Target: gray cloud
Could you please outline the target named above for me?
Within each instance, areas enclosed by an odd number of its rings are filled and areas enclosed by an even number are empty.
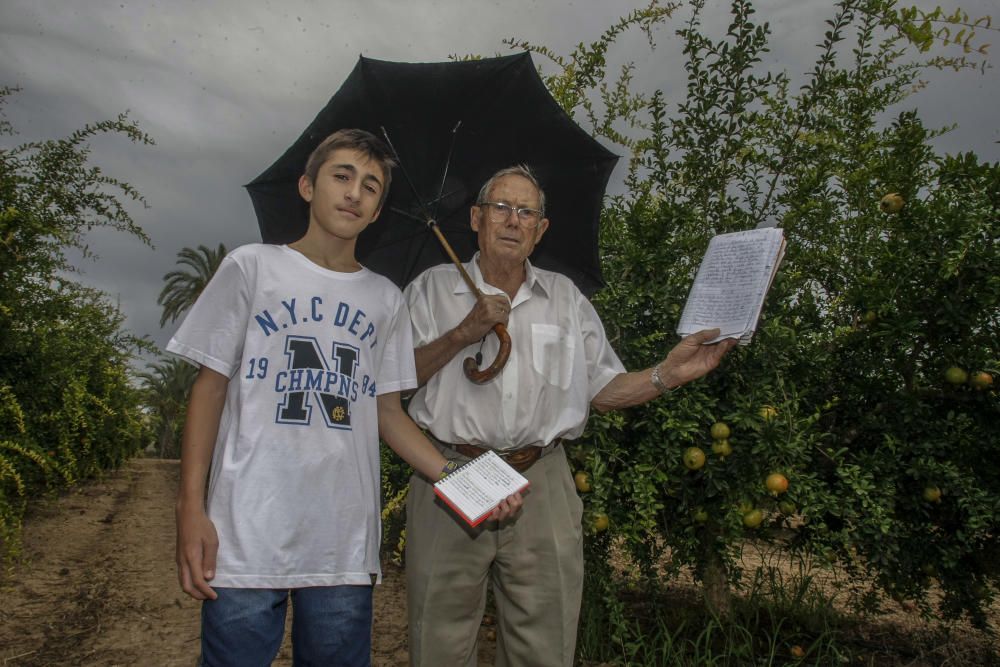
[[[131,329],[164,345],[173,327],[159,330],[157,299],[163,274],[172,269],[181,247],[225,243],[229,248],[259,239],[250,201],[242,187],[280,155],[319,111],[354,66],[359,54],[388,60],[441,61],[452,55],[507,53],[503,38],[525,39],[566,55],[579,42],[591,42],[620,16],[645,5],[643,1],[568,0],[546,1],[421,0],[407,3],[382,0],[359,3],[294,0],[279,2],[108,0],[68,3],[51,0],[6,0],[0,7],[0,85],[20,85],[24,90],[7,101],[6,114],[23,140],[60,137],[85,123],[113,117],[125,109],[158,144],[149,148],[111,137],[94,143],[94,161],[110,174],[132,183],[148,200],[149,208],[133,207],[134,218],[150,234],[155,250],[120,235],[95,232],[90,242],[102,260],[83,264],[84,279],[119,300]],[[960,128],[938,140],[941,151],[974,150],[987,159],[1000,160],[1000,131],[994,118],[999,88],[995,69],[985,75],[949,72],[927,76],[930,86],[906,102],[905,108],[919,107],[929,127],[960,123]],[[769,0],[757,3],[758,19],[771,21],[775,34],[767,65],[803,75],[811,66],[831,3],[824,0]],[[662,87],[673,102],[684,89],[682,61],[674,31],[681,25],[676,20],[656,32],[657,50],[652,52],[641,34],[624,35],[608,55],[614,71],[624,61],[636,61],[636,82],[645,88]],[[729,20],[727,2],[711,0],[703,26],[713,34],[722,34]],[[959,3],[976,17],[996,9],[989,0]]]

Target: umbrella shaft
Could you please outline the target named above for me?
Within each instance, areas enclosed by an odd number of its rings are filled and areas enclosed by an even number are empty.
[[[461,275],[468,286],[476,296],[478,298],[482,296],[474,281],[466,270],[463,264],[455,253],[435,221],[431,220],[427,224],[433,231],[447,254],[458,269]]]

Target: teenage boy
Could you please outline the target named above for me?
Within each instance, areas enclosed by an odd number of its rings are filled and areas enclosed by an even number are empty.
[[[297,187],[310,206],[308,231],[301,239],[286,246],[252,244],[228,254],[166,349],[201,367],[191,392],[182,445],[181,482],[176,509],[179,580],[184,591],[202,603],[202,662],[206,665],[270,665],[280,647],[289,597],[295,608],[292,637],[295,664],[370,665],[373,585],[379,580],[380,492],[378,435],[416,469],[436,480],[448,464],[401,409],[399,393],[417,386],[408,311],[398,287],[357,263],[354,253],[357,236],[378,217],[389,187],[393,162],[383,142],[361,130],[340,130],[323,141],[311,155]],[[518,508],[516,497],[493,516],[503,519]]]

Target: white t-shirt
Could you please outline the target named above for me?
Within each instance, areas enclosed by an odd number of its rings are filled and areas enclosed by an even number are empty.
[[[537,268],[526,262],[526,278],[514,298],[507,327],[512,341],[511,355],[500,375],[481,386],[471,382],[463,375],[463,360],[479,351],[478,342],[454,357],[421,388],[410,401],[409,411],[414,421],[445,442],[472,444],[502,450],[530,445],[543,446],[558,438],[575,439],[584,431],[592,398],[625,368],[609,344],[602,324],[593,306],[566,276]],[[475,304],[475,297],[453,265],[442,265],[426,270],[404,289],[411,315],[415,347],[420,347],[435,340],[461,322]],[[480,290],[486,294],[499,294],[503,291],[485,282],[478,267],[478,254],[465,267]],[[495,359],[499,347],[497,337],[491,332],[483,345],[483,366]]]
[[[239,248],[226,257],[166,349],[231,378],[213,456],[206,509],[218,532],[220,543],[214,587],[288,588],[372,583],[372,575],[380,576],[380,486],[376,396],[417,386],[408,313],[400,290],[387,279],[365,269],[354,273],[339,273],[323,269],[289,247],[257,244]]]

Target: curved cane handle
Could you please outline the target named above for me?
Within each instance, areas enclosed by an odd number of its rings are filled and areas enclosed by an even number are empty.
[[[498,323],[493,326],[493,331],[498,338],[500,346],[497,356],[491,365],[480,371],[474,357],[468,357],[464,360],[463,367],[466,377],[475,384],[482,384],[491,380],[500,373],[507,361],[511,350],[511,340],[506,328],[503,324]]]

